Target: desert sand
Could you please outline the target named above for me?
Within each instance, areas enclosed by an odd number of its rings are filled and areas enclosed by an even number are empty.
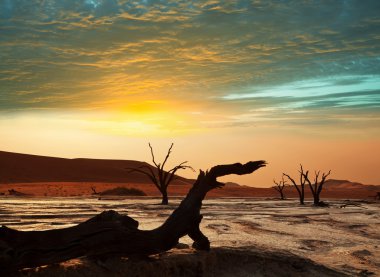
[[[113,258],[102,262],[83,259],[72,260],[62,264],[24,271],[23,274],[32,276],[121,276],[128,273],[132,276],[150,276],[154,273],[163,276],[170,274],[174,276],[380,276],[380,251],[379,247],[380,237],[380,202],[334,200],[330,200],[330,207],[316,208],[308,201],[305,206],[299,206],[296,200],[270,200],[250,198],[205,199],[201,212],[205,216],[200,227],[210,240],[212,248],[211,252],[196,252],[191,249],[191,240],[185,236],[180,242],[179,248],[153,257],[149,260],[130,261],[118,258]],[[83,221],[104,210],[112,209],[131,216],[140,222],[140,229],[151,229],[159,226],[178,205],[180,198],[172,199],[170,206],[157,205],[160,199],[156,197],[147,197],[106,200],[99,200],[95,197],[69,197],[59,198],[37,197],[23,198],[2,196],[0,200],[0,223],[19,230],[41,230],[68,227]]]
[[[117,187],[136,188],[145,192],[147,196],[157,197],[161,194],[152,183],[123,183],[101,182],[35,182],[33,183],[10,183],[0,184],[0,194],[8,195],[10,189],[32,196],[62,197],[89,196],[93,193],[92,186],[98,192]],[[329,188],[329,181],[327,181],[325,188],[321,194],[321,200],[330,199],[362,199],[373,200],[376,192],[380,190],[380,186],[368,186],[360,185],[355,188],[343,186]],[[226,197],[263,197],[276,198],[280,196],[273,188],[258,188],[245,186],[231,185],[227,185],[221,189],[217,189],[210,191],[205,198]],[[192,185],[181,183],[183,184],[174,183],[168,187],[169,196],[185,196]],[[293,186],[285,187],[285,195],[289,198],[296,198],[299,196]],[[309,188],[305,188],[305,195],[307,199],[312,197],[309,191]],[[331,180],[332,183],[337,180]],[[349,182],[344,184],[353,184]]]
[[[380,204],[373,196],[380,190],[379,186],[364,185],[343,180],[327,180],[320,199],[329,203],[328,207],[312,207],[310,192],[306,187],[306,206],[299,206],[296,189],[290,186],[285,188],[286,201],[278,200],[279,195],[273,188],[258,188],[228,184],[223,188],[209,191],[201,211],[204,217],[200,228],[210,240],[212,248],[210,252],[194,251],[191,247],[191,240],[186,237],[182,238],[178,247],[162,254],[153,256],[148,260],[129,260],[119,257],[91,260],[84,258],[72,260],[56,265],[23,270],[20,276],[216,276],[380,276],[380,234]],[[170,206],[160,206],[160,192],[140,174],[127,172],[125,167],[149,166],[145,163],[136,161],[81,159],[66,159],[0,152],[0,164],[4,172],[0,186],[0,224],[19,230],[34,231],[69,227],[82,222],[103,211],[112,209],[132,217],[140,222],[140,229],[153,229],[162,224],[188,192],[194,180],[178,177],[168,188]],[[103,196],[97,193],[118,187],[133,188],[143,191],[147,197]]]

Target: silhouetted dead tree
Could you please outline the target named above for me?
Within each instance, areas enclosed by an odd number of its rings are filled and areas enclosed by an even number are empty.
[[[306,181],[305,176],[307,177],[309,172],[308,171],[304,172],[302,165],[301,163],[299,172],[300,174],[300,182],[299,186],[298,186],[293,178],[292,178],[287,174],[283,173],[283,176],[286,176],[292,183],[296,189],[299,195],[299,200],[301,205],[304,205],[305,192],[304,189]]]
[[[153,149],[149,142],[150,152],[151,150],[152,161],[155,167],[156,167],[156,171],[153,171],[151,167],[147,166],[142,166],[138,168],[134,168],[128,172],[133,172],[135,171],[145,175],[151,180],[158,189],[162,195],[162,204],[167,205],[168,203],[168,196],[167,189],[169,185],[173,180],[177,171],[181,169],[186,169],[188,168],[194,170],[191,166],[186,165],[187,161],[181,163],[177,165],[171,169],[167,171],[164,170],[164,167],[171,153],[172,148],[174,144],[172,143],[162,164],[156,162],[154,154]]]
[[[284,191],[283,193],[286,183],[285,179],[284,181],[284,176],[282,176],[282,180],[278,182],[275,181],[277,180],[273,180],[273,181],[276,186],[273,186],[272,188],[279,192],[281,197],[281,200],[284,200],[285,198]]]
[[[95,195],[97,195],[100,194],[96,191],[96,187],[92,186],[90,187],[93,193],[91,194]]]
[[[323,205],[321,201],[320,200],[320,194],[322,190],[327,177],[330,175],[331,171],[330,169],[328,173],[322,173],[321,181],[319,182],[320,171],[315,171],[315,173],[314,184],[311,183],[307,175],[303,174],[305,179],[307,182],[312,193],[314,201],[314,205],[316,206],[320,206]]]
[[[52,264],[83,256],[92,257],[105,257],[109,255],[115,255],[127,257],[136,256],[145,256],[164,252],[176,246],[180,238],[187,235],[194,241],[193,248],[200,250],[210,250],[210,241],[201,231],[199,227],[202,217],[200,213],[202,202],[208,192],[215,188],[221,187],[225,184],[216,181],[218,177],[233,174],[242,175],[249,174],[266,165],[265,161],[252,161],[243,165],[239,163],[215,166],[205,172],[201,171],[196,181],[185,198],[178,207],[160,227],[152,230],[138,230],[138,221],[126,215],[121,215],[114,211],[106,211],[78,225],[72,227],[42,231],[19,231],[2,226],[0,230],[0,276],[12,276],[12,271],[24,268]]]

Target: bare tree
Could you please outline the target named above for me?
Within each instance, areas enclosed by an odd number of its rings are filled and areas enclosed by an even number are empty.
[[[314,201],[314,205],[316,206],[320,206],[322,203],[320,200],[320,194],[322,190],[327,177],[330,175],[331,171],[330,169],[328,173],[322,173],[321,181],[319,182],[320,171],[315,171],[315,173],[314,184],[312,184],[307,175],[303,174],[305,179],[307,182],[312,193]]]
[[[90,187],[93,193],[91,194],[95,195],[97,195],[100,194],[96,191],[96,187],[92,186]]]
[[[4,226],[0,227],[0,276],[18,276],[17,270],[62,262],[74,258],[86,256],[91,258],[112,256],[129,257],[142,257],[161,253],[170,250],[178,244],[180,238],[187,235],[194,241],[193,248],[199,250],[210,250],[210,242],[200,229],[200,224],[202,220],[201,209],[203,200],[209,191],[225,185],[217,180],[217,178],[232,174],[242,175],[249,174],[266,165],[265,161],[252,161],[245,164],[238,163],[223,165],[216,165],[206,172],[200,171],[199,176],[185,198],[161,226],[151,230],[138,230],[139,222],[127,215],[121,215],[114,211],[105,211],[82,223],[68,228],[39,231],[18,231]]]
[[[154,154],[153,149],[150,143],[149,144],[150,150],[152,158],[152,161],[156,169],[155,172],[150,166],[144,165],[138,168],[135,168],[128,172],[133,172],[135,171],[145,175],[151,180],[158,189],[162,195],[162,200],[161,204],[166,205],[168,204],[168,198],[167,189],[169,185],[175,177],[175,173],[180,169],[186,169],[188,168],[194,170],[191,166],[186,165],[187,161],[181,163],[166,171],[165,172],[164,167],[171,153],[172,148],[174,144],[172,143],[162,164],[156,162]]]
[[[273,186],[272,188],[279,192],[281,197],[281,200],[284,200],[285,198],[284,192],[283,191],[285,187],[286,183],[286,181],[284,179],[284,174],[282,177],[282,180],[278,182],[276,182],[275,178],[273,181],[276,186]]]
[[[301,163],[299,172],[300,174],[300,185],[298,186],[293,178],[292,178],[287,174],[283,173],[283,176],[286,176],[292,183],[296,189],[299,195],[299,200],[301,205],[304,205],[304,200],[305,194],[304,189],[307,177],[309,172],[308,171],[304,172],[302,165]]]

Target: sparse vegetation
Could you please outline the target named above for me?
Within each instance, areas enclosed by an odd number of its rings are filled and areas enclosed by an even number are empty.
[[[167,189],[169,185],[175,177],[175,173],[180,169],[186,169],[188,168],[194,170],[191,166],[186,165],[187,161],[181,163],[177,165],[171,169],[167,171],[164,170],[164,167],[171,153],[171,150],[174,144],[172,143],[162,164],[156,162],[154,154],[153,149],[150,143],[149,144],[150,150],[152,158],[152,161],[154,165],[156,170],[154,170],[150,167],[144,165],[138,168],[133,168],[128,172],[133,172],[135,171],[145,175],[149,178],[162,194],[162,200],[161,204],[166,205],[168,204],[168,198]]]
[[[308,175],[308,171],[304,172],[302,164],[301,163],[299,172],[300,174],[300,183],[298,186],[297,184],[293,178],[292,178],[287,174],[283,173],[283,176],[286,176],[292,183],[296,189],[299,195],[299,200],[301,205],[304,205],[304,201],[305,193],[304,189],[306,181],[305,177],[309,176]]]
[[[75,258],[86,256],[91,257],[107,257],[111,255],[117,257],[145,257],[165,252],[175,247],[181,238],[187,235],[194,241],[192,247],[197,250],[210,250],[210,242],[200,229],[202,218],[201,211],[202,203],[208,192],[224,185],[216,179],[231,174],[242,175],[249,174],[266,165],[265,161],[252,161],[245,164],[238,163],[221,165],[217,165],[205,172],[201,170],[196,181],[184,199],[161,226],[148,230],[138,230],[139,222],[129,216],[120,214],[114,210],[105,211],[77,225],[60,229],[40,231],[17,231],[5,226],[1,227],[2,234],[0,242],[3,247],[0,252],[1,257],[0,264],[1,272],[12,273],[24,268],[37,267],[43,265],[55,264]]]
[[[110,189],[104,191],[99,194],[103,196],[105,195],[109,195],[128,196],[146,196],[146,193],[141,190],[134,188],[117,187]]]
[[[306,181],[308,184],[313,196],[315,206],[326,206],[326,203],[320,201],[320,194],[322,190],[327,177],[330,175],[331,171],[331,170],[327,173],[322,173],[321,181],[319,182],[320,171],[315,171],[315,173],[314,184],[312,184],[307,175],[304,174],[304,177]]]
[[[96,187],[92,186],[90,187],[92,191],[93,196],[94,195],[98,195],[100,193],[96,191]]]
[[[322,201],[320,201],[320,194],[326,181],[326,178],[330,175],[331,171],[330,169],[327,173],[322,173],[321,179],[319,182],[320,172],[321,171],[315,171],[315,174],[314,183],[311,182],[309,178],[309,172],[308,170],[304,170],[302,165],[301,163],[299,172],[300,174],[300,185],[297,185],[294,179],[292,178],[287,174],[283,173],[283,176],[286,176],[292,183],[297,190],[297,191],[299,195],[300,204],[304,206],[304,201],[305,193],[304,188],[306,183],[307,183],[313,196],[314,205],[317,206],[328,206],[328,204],[327,204]]]
[[[9,195],[16,196],[30,196],[29,194],[21,192],[18,191],[13,189],[9,189],[8,191]]]
[[[375,196],[374,197],[375,200],[380,200],[380,192],[377,192]]]
[[[280,193],[281,200],[285,200],[284,190],[286,183],[285,179],[284,181],[284,176],[282,176],[282,180],[278,182],[275,181],[277,180],[273,180],[273,181],[276,186],[271,187]]]

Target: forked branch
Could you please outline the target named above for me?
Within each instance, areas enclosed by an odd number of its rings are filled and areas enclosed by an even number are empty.
[[[201,171],[195,183],[185,198],[178,207],[160,227],[152,230],[139,230],[137,221],[126,215],[121,215],[114,211],[104,212],[78,225],[68,228],[43,231],[29,231],[21,232],[4,226],[0,228],[0,276],[12,276],[13,272],[19,269],[57,263],[82,256],[98,256],[117,255],[129,257],[139,255],[150,255],[164,252],[174,247],[182,236],[187,235],[194,240],[193,247],[202,250],[207,250],[211,247],[208,238],[201,232],[199,225],[202,219],[200,212],[202,202],[208,191],[220,184],[215,178],[231,174],[248,174],[266,165],[265,161],[258,161],[245,164],[235,164],[215,166],[205,173]]]

